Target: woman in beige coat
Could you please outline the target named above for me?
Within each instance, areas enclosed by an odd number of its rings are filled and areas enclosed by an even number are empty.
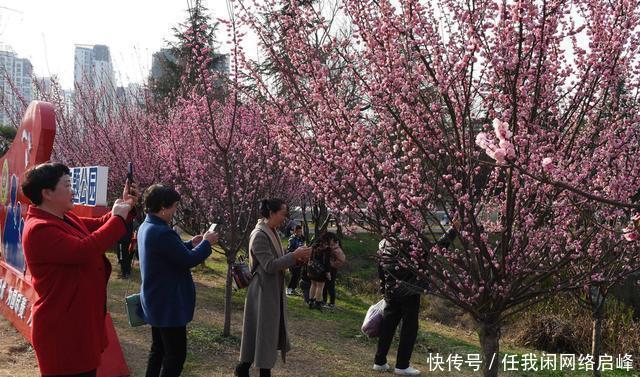
[[[234,375],[240,377],[249,377],[249,370],[252,364],[259,368],[261,377],[271,376],[271,369],[275,364],[277,357],[277,350],[281,351],[283,363],[286,359],[286,353],[291,349],[287,329],[287,310],[284,279],[284,272],[289,268],[297,264],[303,265],[309,260],[311,249],[303,246],[290,253],[285,255],[276,230],[286,219],[287,211],[287,205],[281,199],[266,199],[260,203],[260,213],[261,217],[251,235],[249,245],[251,270],[254,275],[248,288],[245,306],[241,346],[240,363],[236,366]]]

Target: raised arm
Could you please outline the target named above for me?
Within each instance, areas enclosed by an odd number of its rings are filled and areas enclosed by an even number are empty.
[[[188,248],[175,231],[165,231],[158,236],[154,243],[153,252],[157,253],[171,263],[184,268],[191,268],[196,266],[208,258],[212,252],[211,244],[206,240],[204,240],[194,247]]]
[[[118,218],[111,218],[85,238],[74,237],[55,224],[44,223],[35,225],[24,238],[24,248],[30,263],[65,264],[83,264],[96,255],[104,254],[109,247],[125,234],[126,230],[123,221]]]

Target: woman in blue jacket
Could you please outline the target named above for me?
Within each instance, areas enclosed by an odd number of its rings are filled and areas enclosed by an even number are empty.
[[[212,253],[211,246],[217,242],[218,234],[210,232],[195,237],[184,243],[170,225],[181,196],[173,189],[159,183],[148,188],[145,193],[144,204],[147,215],[138,232],[138,246],[142,279],[141,294],[142,317],[152,326],[152,343],[145,377],[176,377],[180,375],[186,356],[187,343],[186,338],[186,326],[193,318],[195,303],[195,288],[190,269],[203,262]]]

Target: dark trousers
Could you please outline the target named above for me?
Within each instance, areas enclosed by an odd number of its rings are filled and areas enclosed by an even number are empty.
[[[123,277],[128,277],[131,272],[132,256],[130,252],[129,253],[129,248],[130,242],[117,242],[117,253],[118,261],[120,265],[121,269],[121,273]]]
[[[96,377],[97,373],[97,370],[93,370],[91,371],[85,372],[77,374],[62,375],[48,376],[44,376],[43,374],[43,377]]]
[[[411,357],[417,336],[418,328],[418,321],[420,305],[420,295],[412,295],[395,299],[387,300],[386,306],[384,310],[380,333],[375,358],[375,364],[379,365],[383,365],[387,363],[387,355],[393,339],[398,324],[402,319],[402,324],[396,362],[396,368],[403,369],[409,367]]]
[[[310,288],[311,283],[306,272],[306,268],[301,268],[301,277],[300,286],[303,292],[304,302],[308,302],[310,298],[309,296]]]
[[[178,327],[152,327],[152,344],[149,356],[146,373],[146,377],[177,377],[181,374],[186,357],[187,344],[186,333],[186,326]]]
[[[335,305],[336,297],[335,288],[337,272],[337,269],[331,268],[330,273],[331,278],[325,282],[325,285],[323,291],[323,302],[327,303],[327,295],[329,298],[329,303]]]
[[[291,274],[291,278],[289,283],[288,288],[294,290],[296,289],[299,283],[301,274],[301,267],[297,266],[298,267],[293,267],[289,269],[289,270]]]

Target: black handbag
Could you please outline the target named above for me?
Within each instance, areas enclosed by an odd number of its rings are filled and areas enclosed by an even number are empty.
[[[319,261],[315,259],[311,259],[308,263],[307,268],[307,273],[308,277],[312,280],[324,280],[323,278],[325,273],[327,272],[324,265]]]
[[[248,287],[255,274],[257,270],[258,264],[257,260],[254,259],[254,264],[253,269],[251,269],[243,256],[239,256],[239,261],[234,263],[231,267],[231,271],[234,287],[237,289],[243,289]],[[259,231],[266,235],[265,231]],[[273,256],[277,258],[277,254]]]
[[[243,258],[238,262],[234,263],[231,267],[231,272],[233,280],[234,287],[237,289],[243,289],[248,287],[253,277],[253,273],[248,265]]]

